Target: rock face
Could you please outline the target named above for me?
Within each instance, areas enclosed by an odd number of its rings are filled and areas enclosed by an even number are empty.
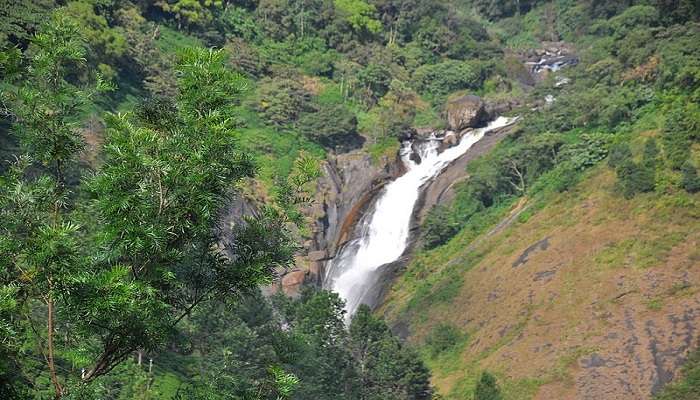
[[[314,219],[312,238],[307,259],[311,261],[310,272],[319,283],[322,273],[322,266],[324,262],[334,257],[338,249],[348,240],[352,238],[358,220],[372,203],[380,189],[388,182],[396,178],[404,172],[403,165],[398,156],[384,159],[375,163],[369,155],[357,151],[332,157],[322,165],[322,175],[317,184],[316,196],[310,209],[304,211]]]
[[[460,131],[464,129],[477,126],[483,122],[486,117],[485,104],[479,96],[468,95],[449,102],[447,105],[447,116],[449,129],[453,131]]]
[[[294,270],[285,274],[281,279],[281,286],[282,290],[286,295],[294,298],[299,296],[300,292],[301,285],[305,282],[307,275],[307,271],[299,270]]]

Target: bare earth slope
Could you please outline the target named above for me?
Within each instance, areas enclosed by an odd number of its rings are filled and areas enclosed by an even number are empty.
[[[475,239],[457,236],[447,247],[419,256],[392,288],[381,311],[411,341],[422,346],[428,333],[439,324],[451,324],[468,335],[459,345],[438,356],[424,355],[434,372],[433,384],[449,399],[470,399],[476,377],[484,368],[496,374],[507,399],[624,399],[635,400],[646,399],[675,377],[689,350],[697,346],[700,336],[700,195],[677,194],[647,194],[628,201],[614,194],[614,175],[602,166],[571,192],[556,195],[544,208],[517,206],[517,210],[526,209],[510,225]]]

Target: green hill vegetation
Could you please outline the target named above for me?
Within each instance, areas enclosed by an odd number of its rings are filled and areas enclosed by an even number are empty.
[[[621,349],[604,338],[614,334],[662,347],[669,344],[652,330],[676,318],[690,319],[697,288],[700,177],[700,5],[690,0],[603,1],[243,0],[6,0],[0,16],[0,398],[163,399],[517,399],[565,397],[599,376],[587,373],[605,356],[612,366]],[[310,228],[299,209],[310,200],[319,163],[329,155],[360,149],[378,161],[395,155],[400,141],[416,127],[442,128],[445,101],[470,92],[521,117],[517,130],[469,166],[469,178],[458,185],[455,200],[432,209],[421,228],[421,248],[391,289],[379,317],[363,306],[346,330],[341,300],[332,293],[306,289],[298,299],[262,296],[258,289],[289,265]],[[629,381],[639,397],[690,398],[698,392],[696,357],[691,357],[681,379],[660,391],[668,381],[664,368],[655,370],[658,380]],[[579,62],[555,74],[542,72],[535,81],[522,64],[530,53],[560,39],[573,48]],[[223,228],[219,218],[233,197],[255,198],[260,212]],[[399,340],[388,327],[405,327],[407,341]],[[655,362],[636,347],[633,351],[646,366]],[[621,372],[611,367],[603,372],[613,379]]]

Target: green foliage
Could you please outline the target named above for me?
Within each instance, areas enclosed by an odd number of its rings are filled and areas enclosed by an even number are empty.
[[[367,93],[367,102],[373,103],[378,99],[384,96],[388,92],[392,78],[391,72],[388,66],[386,65],[374,62],[370,62],[366,67],[359,72],[357,77],[359,82]]]
[[[571,144],[565,145],[560,152],[559,157],[568,161],[574,169],[581,171],[595,165],[608,156],[608,151],[611,134],[594,133],[592,134],[584,134],[580,136],[579,140]]]
[[[663,139],[665,154],[670,166],[675,169],[680,169],[690,155],[690,148],[692,143],[700,140],[700,108],[695,104],[689,104],[685,105],[674,103],[666,117],[663,134]]]
[[[127,49],[127,43],[123,29],[110,27],[108,21],[104,15],[97,14],[94,5],[88,2],[75,1],[68,2],[62,12],[71,17],[80,25],[80,31],[87,41],[91,50],[98,53],[99,57],[91,53],[89,56],[93,61],[96,57],[95,63],[108,62],[112,64],[124,55]]]
[[[360,147],[353,145],[353,138],[355,143],[358,141],[357,130],[357,119],[354,113],[344,104],[320,104],[314,106],[315,110],[303,114],[299,120],[298,124],[299,130],[302,134],[318,142],[327,147],[334,148],[347,148]]]
[[[435,357],[446,351],[447,351],[453,348],[462,340],[464,335],[454,326],[442,323],[434,327],[425,341],[425,344],[429,351],[431,356]]]
[[[700,178],[698,175],[697,169],[690,161],[686,161],[681,169],[682,177],[682,186],[687,192],[691,193],[695,193],[700,191]]]
[[[448,60],[437,64],[420,66],[415,72],[413,76],[413,81],[416,88],[420,93],[429,95],[439,101],[444,101],[446,95],[459,90],[466,89],[476,89],[482,85],[484,78],[484,71],[480,65],[470,62],[452,60]]]
[[[655,183],[654,171],[642,164],[636,163],[631,160],[627,160],[617,167],[616,171],[619,181],[619,189],[625,198],[632,198],[638,193],[648,192],[653,191]]]
[[[414,122],[417,99],[417,95],[402,82],[397,80],[392,80],[389,91],[379,102],[377,110],[378,123],[375,127],[374,137],[394,137],[399,138],[406,135],[410,132]]]
[[[503,399],[495,377],[490,373],[485,371],[481,375],[475,389],[474,396],[474,400],[501,400]]]
[[[51,8],[55,6],[53,0],[6,0],[0,12],[0,44],[10,43],[24,47],[31,40],[32,36],[49,15]]]
[[[266,79],[260,82],[257,94],[256,103],[256,107],[267,123],[277,126],[282,126],[296,122],[296,121],[303,111],[309,107],[310,95],[304,88],[300,82],[294,79],[286,78],[280,78],[278,79]]]
[[[612,147],[608,160],[608,166],[612,168],[617,168],[627,161],[632,159],[632,153],[630,148],[627,143],[618,143]]]
[[[161,8],[164,12],[172,14],[178,23],[178,27],[183,26],[189,26],[191,27],[200,26],[212,21],[214,12],[224,6],[222,0],[161,0],[155,2],[155,5]]]
[[[381,22],[373,18],[376,11],[375,6],[362,0],[334,0],[333,3],[341,17],[345,18],[356,31],[374,34],[378,33],[382,28]]]
[[[700,38],[696,23],[700,8],[689,0],[657,0],[650,2],[558,2],[550,7],[541,1],[402,2],[265,0],[232,3],[204,0],[164,0],[157,3],[69,0],[51,18],[52,0],[9,1],[0,11],[2,113],[0,144],[3,157],[24,153],[0,180],[0,398],[49,397],[62,386],[68,398],[152,398],[176,393],[181,398],[427,398],[427,371],[366,309],[346,332],[341,302],[331,294],[306,294],[273,313],[262,299],[254,296],[255,305],[224,305],[221,298],[251,290],[271,278],[271,267],[288,265],[294,250],[286,229],[304,221],[297,208],[309,199],[324,145],[342,151],[363,145],[356,131],[368,138],[368,151],[376,158],[397,153],[398,141],[414,124],[435,125],[438,110],[451,92],[468,90],[506,100],[515,95],[526,104],[556,90],[557,101],[542,112],[522,109],[522,127],[469,167],[470,179],[457,185],[455,201],[431,211],[422,230],[427,248],[442,245],[447,250],[485,230],[506,213],[517,197],[569,189],[612,148],[608,159],[626,196],[679,183],[691,193],[700,187],[693,162],[698,129],[700,89]],[[513,57],[501,68],[503,47],[530,49],[558,36],[577,44],[582,64],[564,72],[572,81],[560,89],[545,81],[530,94],[519,92],[524,70]],[[275,205],[261,205],[258,217],[241,220],[223,243],[217,236],[219,210],[238,189],[273,199]],[[440,273],[420,282],[415,307],[450,301],[462,289],[462,278]],[[125,360],[138,348],[157,359],[153,375]],[[41,348],[53,334],[58,384],[53,384]],[[655,131],[662,108],[666,118],[658,145],[650,138],[638,155],[639,131]],[[436,349],[452,347],[456,334],[447,328],[433,332]],[[83,126],[87,112],[107,121],[105,132]],[[258,167],[263,187],[245,185]],[[103,95],[107,78],[119,82],[119,90]],[[100,110],[130,110],[134,112],[101,118]],[[202,49],[182,51],[185,47],[225,47],[228,54]],[[78,370],[85,367],[89,384],[79,384]],[[90,172],[78,161],[83,153],[91,160]],[[49,303],[56,308],[53,318],[46,316]],[[493,20],[486,31],[480,17]],[[42,21],[49,24],[32,39]],[[416,92],[438,108],[427,107]],[[210,299],[212,308],[197,309]],[[56,327],[43,329],[50,318]],[[67,339],[53,332],[71,332]]]
[[[361,305],[354,316],[349,329],[349,345],[351,353],[356,361],[362,368],[358,371],[359,389],[359,398],[370,399],[401,399],[418,400],[431,398],[431,389],[429,383],[429,372],[419,360],[414,352],[404,346],[392,335],[384,322],[372,316],[369,307]]]
[[[93,93],[80,89],[66,80],[66,75],[85,66],[86,43],[80,35],[77,23],[72,19],[56,14],[51,22],[41,33],[37,34],[32,44],[34,51],[33,61],[27,75],[24,79],[26,83],[15,93],[7,94],[15,104],[13,111],[19,123],[14,128],[23,146],[32,157],[46,165],[57,169],[57,173],[62,175],[65,164],[73,160],[77,153],[82,147],[82,139],[77,130],[78,125],[74,118],[75,114],[81,111]],[[62,182],[63,176],[56,176]]]
[[[436,247],[445,243],[451,238],[460,230],[461,226],[455,219],[452,209],[443,205],[438,205],[430,210],[422,227],[422,232],[425,249],[428,249]]]

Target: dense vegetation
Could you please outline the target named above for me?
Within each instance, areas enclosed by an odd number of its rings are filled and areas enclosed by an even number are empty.
[[[441,206],[433,209],[423,229],[425,248],[432,248],[445,243],[469,223],[469,219],[488,208],[508,203],[514,198],[550,191],[565,191],[580,179],[581,173],[606,158],[619,178],[618,192],[628,198],[642,192],[684,190],[698,192],[697,160],[691,157],[693,145],[699,142],[700,59],[698,55],[700,39],[700,27],[697,22],[697,5],[683,3],[690,12],[683,16],[671,14],[665,5],[604,6],[595,2],[569,6],[564,2],[535,8],[523,18],[512,17],[501,21],[507,40],[517,40],[507,31],[509,24],[521,25],[517,36],[531,35],[527,40],[547,40],[546,33],[531,25],[546,18],[548,12],[558,12],[556,21],[567,21],[566,27],[558,27],[562,38],[576,44],[580,51],[581,65],[561,72],[570,80],[568,84],[558,85],[551,79],[533,90],[530,95],[543,97],[547,93],[555,93],[556,101],[534,112],[521,110],[523,121],[517,134],[511,136],[492,153],[469,166],[471,179],[461,185],[456,201],[449,207]],[[639,133],[658,120],[664,127],[659,138],[640,139]],[[644,42],[643,46],[629,45]]]
[[[304,292],[299,300],[260,298],[257,287],[270,281],[276,270],[290,265],[305,227],[297,206],[307,200],[308,183],[317,176],[316,162],[331,153],[360,148],[380,157],[395,152],[399,139],[420,126],[440,127],[444,101],[468,90],[494,102],[516,100],[523,120],[517,132],[469,167],[470,179],[460,185],[454,203],[433,209],[422,230],[426,248],[439,247],[461,232],[481,232],[516,199],[568,190],[587,170],[605,159],[617,175],[620,195],[629,198],[645,192],[700,191],[696,145],[700,137],[700,6],[692,0],[569,1],[277,0],[246,1],[196,0],[10,0],[0,11],[0,161],[0,398],[173,398],[430,399],[429,374],[415,353],[393,336],[385,324],[362,307],[347,330],[340,300],[326,292]],[[535,87],[523,82],[522,64],[513,54],[559,38],[577,45],[582,63],[565,71],[571,82],[561,87],[550,79]],[[219,214],[232,196],[245,195],[267,200],[256,217],[244,219],[222,243]],[[434,331],[427,344],[432,358],[457,347],[467,339],[448,325]],[[472,396],[481,400],[502,398],[494,376],[484,372]],[[555,103],[530,111],[531,105],[548,93],[557,94]],[[664,128],[658,138],[640,135],[657,121]]]

